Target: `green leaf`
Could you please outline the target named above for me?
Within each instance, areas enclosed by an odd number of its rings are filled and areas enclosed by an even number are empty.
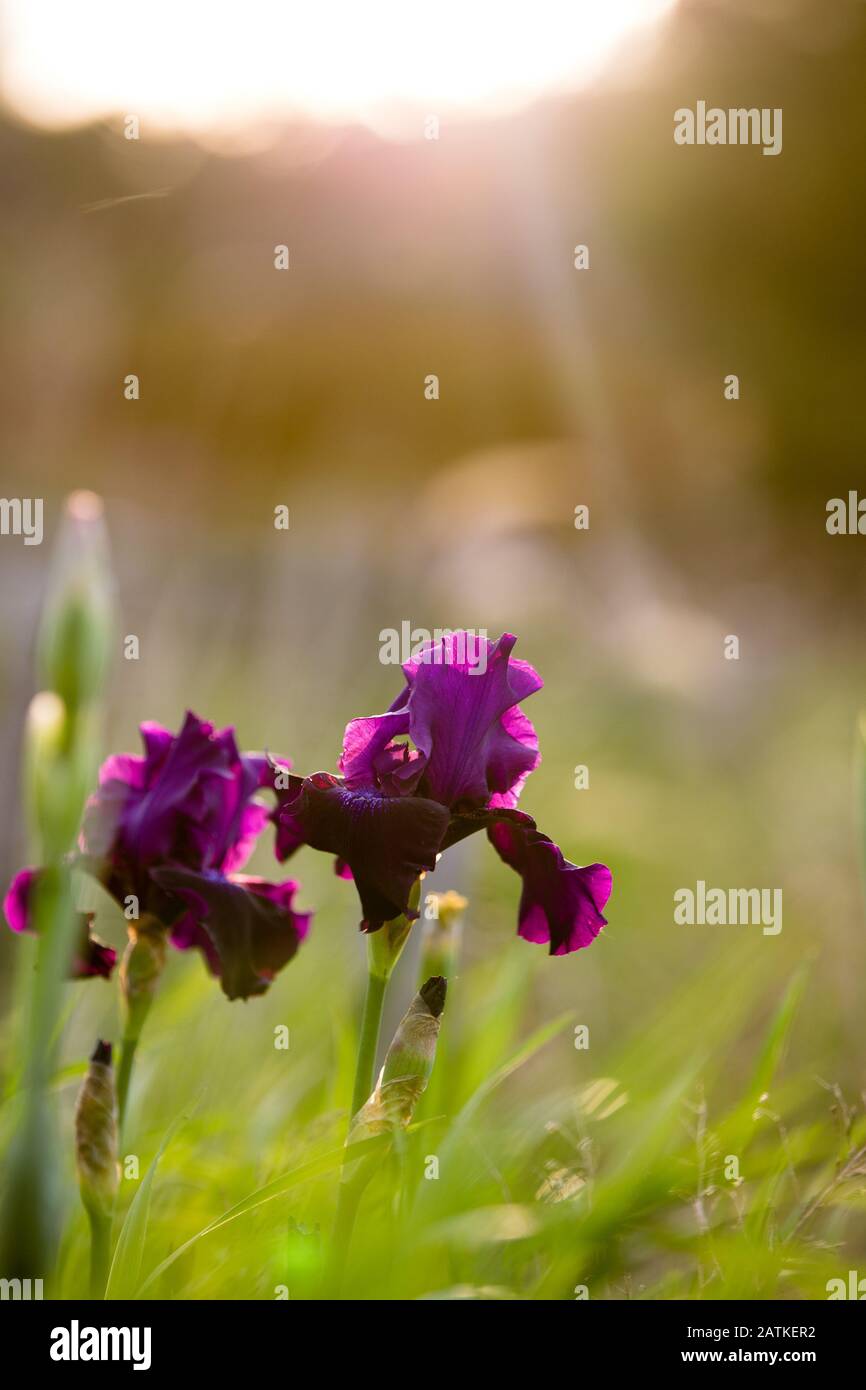
[[[141,1267],[147,1231],[153,1182],[160,1159],[179,1128],[189,1120],[191,1112],[186,1110],[172,1124],[164,1136],[158,1150],[136,1192],[128,1210],[115,1249],[107,1282],[105,1300],[131,1299],[137,1295],[141,1273]]]
[[[446,1143],[450,1143],[458,1133],[462,1132],[491,1093],[528,1061],[550,1041],[572,1023],[575,1016],[571,1010],[537,1029],[524,1044],[503,1064],[481,1082],[456,1116]]]
[[[304,1182],[340,1168],[346,1157],[346,1147],[342,1146],[279,1176],[261,1188],[257,1189],[179,1246],[151,1272],[138,1291],[140,1296],[183,1254],[204,1237],[281,1195]],[[352,1159],[363,1157],[378,1148],[389,1146],[391,1135],[381,1135],[352,1145]],[[432,1119],[407,1128],[410,1133],[434,1121]]]
[[[759,1059],[752,1076],[750,1087],[751,1093],[756,1101],[769,1090],[783,1057],[792,1025],[804,991],[809,967],[805,964],[795,972],[769,1027]]]

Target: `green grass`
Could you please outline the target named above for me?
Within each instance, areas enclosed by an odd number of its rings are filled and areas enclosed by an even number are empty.
[[[366,1298],[572,1299],[586,1289],[590,1298],[825,1298],[827,1280],[855,1266],[863,1235],[862,1169],[833,1186],[839,1171],[866,1139],[863,1111],[841,1114],[838,1097],[785,1068],[785,1057],[810,985],[804,969],[778,990],[751,1051],[751,1069],[733,1089],[725,1058],[743,1055],[743,1035],[767,994],[759,971],[725,957],[660,1004],[629,1036],[582,1051],[574,1048],[575,1011],[534,1023],[533,985],[548,964],[514,940],[495,963],[477,959],[453,979],[434,1081],[398,1154],[386,1155],[362,1202],[344,1282],[339,1292],[328,1283],[327,1258],[352,1072],[351,1039],[356,1011],[348,980],[324,998],[316,985],[323,965],[312,945],[265,999],[229,1007],[194,959],[175,957],[142,1042],[124,1154],[137,1156],[139,1177],[122,1181],[108,1295],[181,1299]],[[53,1291],[60,1297],[80,1297],[85,1286],[89,1242],[66,1143],[66,1227]],[[356,944],[346,927],[321,925],[317,948],[350,955]],[[66,1140],[79,1069],[66,1067],[56,1078]],[[99,990],[99,1004],[110,1009],[109,987],[76,987],[80,1001],[68,1033],[92,1025],[83,991]],[[273,1048],[273,1028],[285,1021],[291,1030],[289,1051]]]

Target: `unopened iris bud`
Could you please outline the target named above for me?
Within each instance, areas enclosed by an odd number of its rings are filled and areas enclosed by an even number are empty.
[[[100,692],[110,649],[114,608],[102,501],[94,492],[78,491],[68,497],[56,544],[39,638],[39,666],[44,685],[60,695],[73,718]]]
[[[448,983],[443,977],[433,977],[425,983],[416,995],[399,1025],[389,1048],[374,1092],[354,1118],[348,1144],[409,1125],[416,1105],[432,1074]]]
[[[115,1088],[110,1042],[98,1041],[89,1062],[88,1070],[76,1104],[75,1117],[75,1157],[82,1202],[92,1216],[109,1218],[119,1183],[117,1122]]]
[[[128,923],[129,940],[120,966],[120,985],[127,1012],[126,1037],[138,1038],[151,1004],[165,964],[166,954],[166,931],[155,917],[144,916],[138,921]]]
[[[26,800],[37,850],[37,857],[46,861],[59,859],[71,847],[80,818],[85,792],[75,765],[70,763],[66,753],[69,737],[69,718],[65,703],[55,692],[46,690],[34,695],[27,712],[24,746],[24,769]]]
[[[462,932],[462,920],[469,901],[453,889],[441,894],[429,896],[425,905],[421,955],[421,978],[437,975],[451,977],[454,973]]]
[[[333,1239],[334,1281],[339,1288],[343,1262],[348,1252],[355,1215],[365,1189],[380,1166],[392,1143],[410,1123],[415,1107],[431,1076],[447,989],[446,979],[437,976],[428,979],[415,996],[394,1035],[373,1093],[355,1115],[349,1133],[341,1176]],[[373,1146],[374,1151],[353,1157],[354,1146],[382,1136],[382,1143]]]

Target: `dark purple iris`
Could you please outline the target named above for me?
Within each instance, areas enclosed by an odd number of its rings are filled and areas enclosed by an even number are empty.
[[[521,876],[523,885],[519,914],[519,934],[529,941],[549,943],[550,954],[562,955],[591,944],[606,921],[601,912],[611,892],[611,873],[604,865],[577,866],[567,861],[554,843],[539,832],[533,819],[516,808],[521,789],[540,758],[535,730],[518,705],[544,684],[531,665],[511,656],[516,637],[505,633],[497,642],[458,631],[437,642],[430,642],[404,667],[405,686],[386,714],[352,720],[345,732],[339,777],[325,773],[280,779],[289,784],[278,793],[276,853],[283,860],[302,844],[336,855],[340,871],[351,870],[362,902],[362,930],[372,931],[409,909],[409,894],[421,871],[433,869],[438,854],[473,832],[484,829],[502,859]]]
[[[291,959],[308,930],[311,915],[293,910],[294,881],[273,884],[239,874],[270,814],[254,795],[273,781],[267,757],[239,753],[232,728],[219,731],[189,711],[178,735],[151,722],[141,725],[144,756],[119,755],[109,758],[100,770],[98,789],[87,805],[80,841],[80,864],[96,876],[124,909],[136,908],[138,920],[157,920],[180,950],[198,946],[230,999],[263,993],[277,972]],[[27,913],[17,910],[24,896],[19,875],[6,902],[7,919],[20,930]]]

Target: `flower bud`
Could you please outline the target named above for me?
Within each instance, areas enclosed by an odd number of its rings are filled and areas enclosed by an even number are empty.
[[[166,954],[166,932],[156,918],[145,915],[138,921],[128,923],[129,940],[120,966],[120,985],[127,1012],[126,1037],[137,1038],[148,1012],[165,964]]]
[[[34,857],[43,861],[58,861],[73,844],[87,790],[76,762],[69,759],[68,752],[70,727],[67,709],[62,699],[52,691],[45,690],[36,694],[31,701],[27,713],[24,738],[24,779],[27,808],[35,841]]]
[[[86,1209],[95,1215],[109,1218],[119,1184],[117,1121],[114,1076],[111,1059],[111,1044],[99,1040],[90,1059],[87,1073],[77,1101],[75,1113],[75,1158],[82,1200]]]
[[[425,983],[416,995],[399,1025],[386,1055],[384,1064],[373,1093],[354,1118],[348,1143],[409,1125],[417,1102],[426,1087],[432,1073],[447,988],[446,979],[434,976]]]
[[[40,675],[45,685],[60,695],[73,719],[99,693],[108,660],[113,624],[113,601],[102,500],[93,492],[81,491],[71,494],[67,501],[55,548],[38,645]]]
[[[454,973],[462,932],[462,920],[469,901],[453,889],[441,894],[429,896],[435,903],[435,913],[429,917],[425,908],[421,954],[421,979],[439,975],[450,978]]]

